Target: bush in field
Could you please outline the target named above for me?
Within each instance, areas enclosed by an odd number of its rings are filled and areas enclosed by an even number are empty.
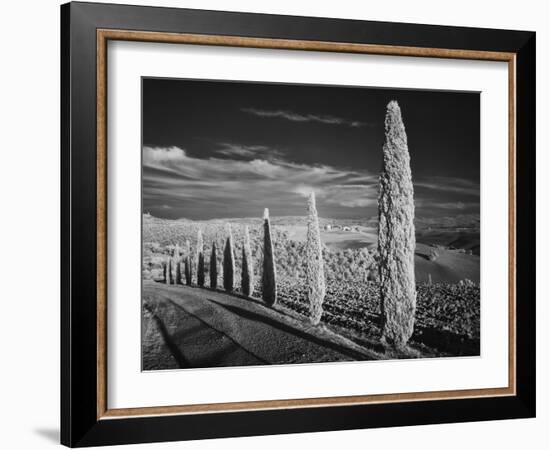
[[[227,228],[227,234],[225,246],[224,250],[223,271],[223,279],[224,289],[229,292],[233,291],[234,287],[235,261],[234,259],[233,242],[232,234],[230,225],[228,223]]]
[[[253,292],[254,287],[254,275],[252,255],[250,243],[250,239],[248,226],[245,226],[243,247],[242,248],[242,259],[241,282],[241,287],[243,295],[247,297],[251,296]]]
[[[378,203],[379,215],[378,249],[379,253],[380,296],[383,326],[382,340],[391,346],[400,347],[404,346],[413,334],[416,303],[416,295],[414,265],[415,239],[414,216],[414,196],[406,134],[399,106],[396,101],[391,101],[387,106],[385,121],[385,139],[383,147],[383,168],[380,178],[380,190]]]
[[[205,276],[204,258],[203,239],[201,230],[199,228],[197,235],[197,282],[198,286],[202,287],[204,286]]]
[[[319,323],[323,312],[322,306],[326,290],[324,272],[324,267],[322,247],[319,225],[314,192],[311,192],[308,201],[308,224],[306,242],[306,258],[307,268],[306,272],[307,278],[308,298],[310,305],[310,320],[315,325]]]
[[[209,272],[210,278],[210,286],[212,289],[216,289],[218,280],[217,265],[216,244],[215,240],[212,244],[212,247],[210,259],[210,268]]]
[[[187,240],[186,243],[186,247],[185,268],[185,280],[187,285],[190,286],[192,285],[192,268],[191,253],[191,249],[189,240]]]
[[[272,240],[269,216],[269,211],[266,207],[264,211],[263,260],[262,285],[262,298],[267,304],[272,305],[276,303],[277,299],[276,274],[276,270],[274,258],[273,244]]]

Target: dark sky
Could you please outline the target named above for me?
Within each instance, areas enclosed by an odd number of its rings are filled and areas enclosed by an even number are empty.
[[[385,109],[389,100],[397,100],[400,105],[407,134],[415,192],[416,214],[421,217],[437,217],[479,214],[479,176],[480,106],[478,93],[386,89],[359,87],[344,87],[144,78],[143,83],[143,209],[158,217],[199,219],[261,216],[264,207],[269,207],[272,215],[305,215],[305,195],[313,189],[316,193],[318,210],[321,217],[342,218],[372,217],[377,213],[378,178],[381,168]]]

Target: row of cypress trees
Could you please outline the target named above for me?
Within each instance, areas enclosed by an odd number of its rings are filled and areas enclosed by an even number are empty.
[[[319,324],[322,313],[322,305],[326,290],[325,284],[323,260],[319,224],[315,202],[315,196],[312,191],[308,199],[308,223],[306,251],[308,296],[310,305],[310,319],[312,323]],[[271,306],[277,303],[277,281],[274,249],[268,208],[264,209],[263,237],[263,253],[261,286],[262,298],[266,304]],[[186,240],[186,255],[182,261],[179,246],[174,249],[172,256],[168,258],[164,265],[164,280],[166,284],[183,284],[192,285],[194,263],[193,265],[190,243]],[[245,226],[242,251],[241,290],[244,296],[249,297],[253,295],[254,289],[254,267],[248,226]],[[229,223],[226,229],[226,237],[223,252],[223,288],[228,292],[233,292],[235,288],[235,255],[233,237]],[[204,246],[202,233],[199,228],[197,236],[197,245],[195,257],[197,274],[196,278],[198,287],[205,287],[205,265]],[[216,242],[212,242],[209,265],[210,289],[218,289],[218,271]]]
[[[172,253],[163,264],[163,279],[166,284],[181,284],[192,285],[194,276],[198,287],[205,287],[205,258],[202,232],[199,228],[197,235],[197,246],[195,255],[192,256],[190,242],[186,240],[186,247],[185,258],[181,258],[179,244],[175,247]],[[262,279],[262,291],[264,300],[271,305],[276,301],[275,263],[268,212],[266,208],[264,220],[264,273]],[[246,297],[252,296],[254,291],[254,267],[251,248],[249,228],[245,225],[244,232],[244,239],[242,250],[241,290]],[[223,288],[229,292],[233,292],[235,288],[235,256],[234,243],[230,225],[228,224],[226,230],[226,238],[223,253]],[[209,266],[209,288],[218,289],[218,277],[217,248],[215,240],[211,247]],[[193,272],[195,268],[196,261],[196,276]]]

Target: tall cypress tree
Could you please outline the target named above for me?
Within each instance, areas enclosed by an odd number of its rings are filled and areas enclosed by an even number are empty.
[[[268,208],[265,208],[264,213],[264,222],[263,229],[264,233],[263,246],[263,260],[262,283],[262,299],[269,305],[274,305],[277,300],[276,277],[276,270],[274,258],[274,254]]]
[[[168,270],[169,280],[169,284],[174,284],[173,264],[173,259],[174,258],[170,257],[168,259]]]
[[[176,269],[175,273],[176,277],[175,282],[178,286],[179,285],[183,284],[182,281],[181,265],[181,261],[179,257],[176,261]]]
[[[223,275],[224,289],[229,292],[232,292],[234,288],[234,277],[235,267],[233,247],[233,240],[230,226],[228,223],[227,228],[227,236],[224,250],[223,271]]]
[[[205,280],[205,273],[204,275],[205,269],[204,258],[203,239],[201,230],[199,228],[197,235],[197,282],[198,286],[203,287]]]
[[[168,258],[167,260],[163,262],[163,272],[164,282],[165,284],[169,284],[169,273],[168,262]]]
[[[378,247],[379,255],[380,296],[382,317],[382,341],[391,346],[398,348],[405,345],[413,334],[416,304],[416,295],[414,265],[415,237],[414,218],[414,195],[406,133],[398,103],[392,100],[387,106],[385,121],[385,140],[383,146],[383,168],[380,178],[380,188],[378,205],[379,213]]]
[[[186,243],[186,247],[185,268],[185,280],[187,285],[190,286],[192,285],[192,274],[191,253],[191,248],[190,243],[187,239]]]
[[[323,310],[322,306],[326,291],[322,247],[318,217],[314,191],[309,195],[307,207],[308,211],[307,238],[306,239],[306,273],[308,297],[310,308],[310,319],[313,324],[319,324]]]
[[[209,273],[210,277],[210,286],[212,289],[216,289],[218,280],[217,263],[216,245],[215,240],[212,244],[212,248],[210,258],[210,269]]]
[[[241,286],[243,294],[247,297],[251,296],[253,294],[254,284],[254,276],[252,255],[250,243],[250,239],[248,226],[245,226],[244,231],[244,239],[242,251],[242,261],[241,282]]]
[[[181,254],[179,245],[180,244],[176,243],[173,249],[172,254],[172,261],[171,265],[172,271],[172,284],[179,284],[179,275],[180,270],[179,263]]]

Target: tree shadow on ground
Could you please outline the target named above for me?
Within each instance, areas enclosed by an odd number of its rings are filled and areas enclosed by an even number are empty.
[[[166,332],[163,336],[163,338],[169,347],[171,352],[174,347],[174,351],[178,351],[180,355],[184,357],[187,362],[187,366],[180,366],[183,368],[198,368],[222,366],[229,366],[232,364],[218,364],[220,360],[237,351],[241,350],[249,354],[252,358],[265,365],[269,365],[270,363],[246,349],[233,339],[224,332],[213,327],[196,315],[188,311],[180,305],[171,300],[167,300],[171,307],[181,310],[185,314],[198,321],[198,325],[188,329],[177,331],[171,335],[165,328]],[[193,335],[200,332],[205,329],[209,329],[226,339],[227,343],[214,352],[210,352],[203,357],[198,358],[194,358],[192,362],[184,356],[185,341],[193,337]]]
[[[164,323],[161,319],[157,314],[158,313],[152,311],[149,306],[145,305],[144,307],[151,315],[156,324],[161,336],[173,357],[180,368],[188,368],[192,367],[188,359],[186,358],[172,339]]]
[[[250,320],[263,323],[279,330],[324,347],[330,348],[330,349],[345,355],[355,360],[361,360],[378,359],[374,355],[370,358],[363,353],[317,337],[310,333],[298,329],[269,317],[263,315],[237,306],[224,304],[209,297],[207,300],[228,311]]]

